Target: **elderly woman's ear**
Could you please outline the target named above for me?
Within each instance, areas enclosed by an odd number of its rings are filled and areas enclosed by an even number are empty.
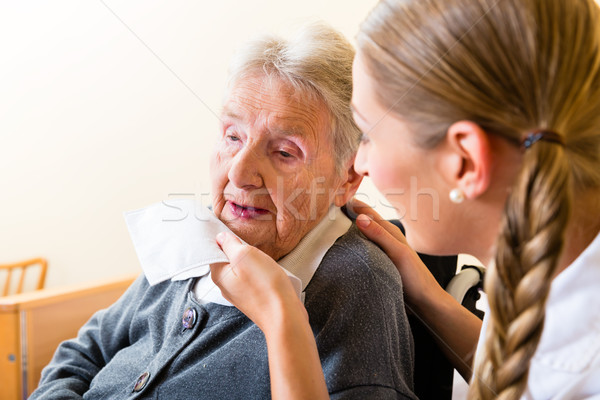
[[[358,174],[354,169],[353,160],[351,160],[348,167],[342,174],[342,180],[340,186],[339,186],[334,199],[334,202],[336,206],[340,207],[346,204],[354,195],[358,189],[363,178],[363,175]]]

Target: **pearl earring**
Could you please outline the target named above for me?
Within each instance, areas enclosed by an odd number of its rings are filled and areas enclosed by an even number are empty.
[[[460,204],[461,203],[465,200],[465,196],[464,192],[461,189],[457,188],[453,188],[449,193],[449,197],[452,202],[456,204]]]

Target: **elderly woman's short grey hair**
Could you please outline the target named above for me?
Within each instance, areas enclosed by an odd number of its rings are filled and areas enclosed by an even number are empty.
[[[350,106],[352,91],[352,65],[355,51],[352,46],[341,33],[323,23],[312,23],[304,27],[293,37],[288,40],[275,36],[265,36],[251,41],[244,46],[234,55],[229,68],[229,83],[230,87],[241,79],[260,73],[269,78],[276,78],[292,86],[305,100],[321,99],[328,108],[331,119],[331,128],[337,171],[341,172],[349,160],[354,157],[360,140],[360,131],[354,123]]]

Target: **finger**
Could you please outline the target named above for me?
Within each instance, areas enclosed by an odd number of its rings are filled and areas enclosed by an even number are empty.
[[[357,225],[363,234],[372,241],[379,245],[390,258],[399,258],[406,249],[406,240],[399,228],[387,221],[374,221],[367,215],[361,214],[357,219]]]
[[[228,232],[220,232],[216,237],[217,244],[218,244],[226,255],[230,260],[234,259],[236,255],[238,255],[245,245],[241,241],[241,240],[234,235]]]
[[[357,224],[363,232],[363,228],[370,229],[371,232],[377,232],[377,225],[383,229],[398,241],[404,244],[408,244],[405,235],[399,227],[393,223],[384,219],[378,220],[371,217],[367,215],[362,215],[357,218]],[[371,222],[375,227],[370,226]]]
[[[210,265],[211,272],[210,276],[213,282],[222,289],[222,283],[227,276],[233,272],[233,269],[231,268],[231,264],[227,263],[215,263]]]
[[[346,208],[357,215],[362,214],[369,215],[372,219],[377,221],[384,220],[372,207],[362,201],[355,198],[352,198],[346,206]]]
[[[214,263],[209,265],[211,272],[211,277],[213,277],[213,280],[218,280],[218,277],[222,275],[229,263],[222,262],[220,263]]]

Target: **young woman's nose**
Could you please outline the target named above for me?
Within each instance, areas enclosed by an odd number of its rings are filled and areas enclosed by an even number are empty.
[[[366,147],[362,142],[357,152],[354,163],[354,168],[357,173],[364,176],[368,176],[368,159]]]

